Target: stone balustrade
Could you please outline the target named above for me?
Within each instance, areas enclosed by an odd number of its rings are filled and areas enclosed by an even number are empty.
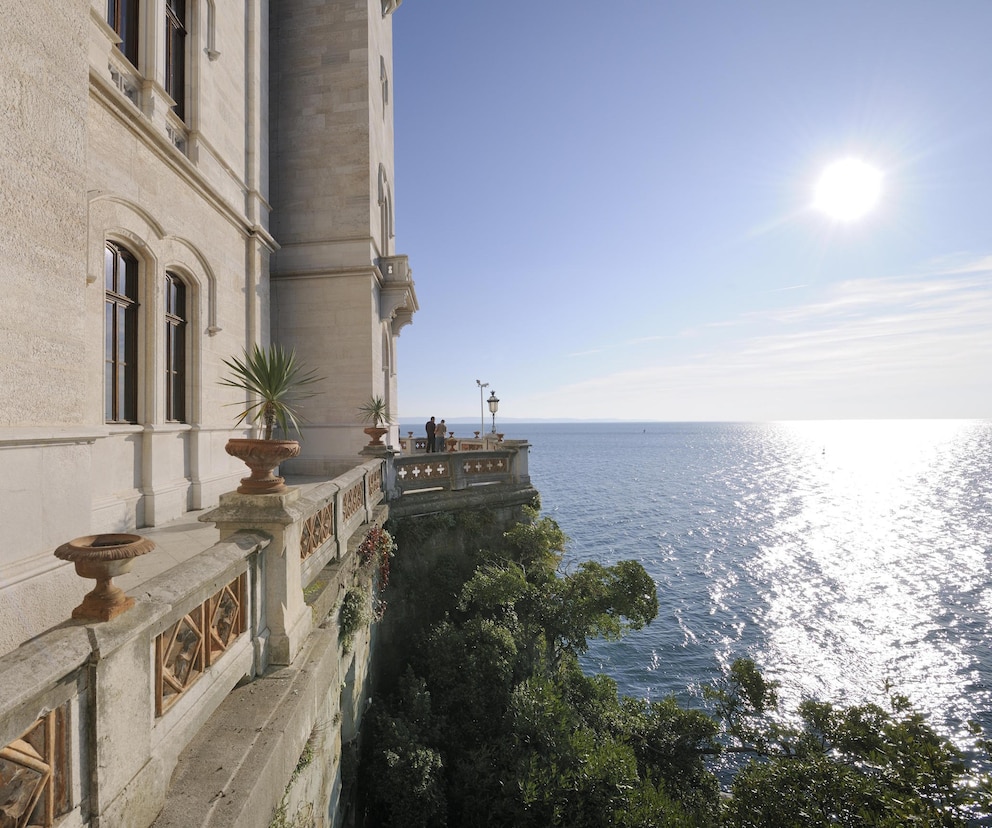
[[[384,521],[384,459],[373,459],[332,480],[274,495],[222,495],[218,508],[200,519],[216,523],[221,538],[212,547],[146,582],[132,592],[134,607],[104,623],[66,621],[0,658],[0,785],[9,801],[0,803],[0,824],[41,826],[126,825],[192,824],[160,816],[179,758],[239,683],[296,661],[306,647],[313,648],[317,625],[323,629],[325,685],[304,684],[315,699],[297,699],[295,727],[280,729],[277,739],[286,772],[256,783],[263,806],[251,812],[247,795],[233,824],[265,826],[313,727],[314,710],[341,702],[346,675],[351,677],[350,721],[341,726],[357,732],[365,670],[355,670],[356,655],[338,652],[334,607],[359,570],[355,549],[370,528]],[[231,774],[251,771],[228,768],[222,784],[230,784]]]
[[[476,486],[496,484],[529,484],[529,443],[520,440],[492,443],[490,449],[460,450],[425,454],[409,455],[404,454],[394,458],[391,467],[391,484],[401,496],[431,490],[459,491]]]
[[[472,437],[455,437],[450,431],[445,439],[445,446],[437,446],[437,453],[489,450],[496,450],[502,447],[504,441],[502,433],[482,433],[475,431]],[[405,455],[421,455],[427,453],[427,436],[414,437],[412,432],[408,432],[407,436],[399,436],[400,452]]]
[[[279,495],[223,494],[216,508],[200,518],[220,530],[217,543],[129,591],[135,606],[106,622],[66,621],[0,658],[0,786],[7,801],[0,803],[0,824],[69,828],[93,825],[175,828],[218,826],[266,828],[279,809],[314,810],[340,818],[339,803],[348,796],[341,757],[351,755],[368,702],[373,630],[364,625],[347,647],[340,643],[337,607],[351,588],[373,595],[374,567],[362,566],[357,550],[373,527],[381,526],[392,509],[407,513],[488,506],[508,509],[533,497],[528,468],[529,442],[491,438],[479,448],[466,439],[446,453],[409,455],[384,448],[338,478],[297,486]],[[302,771],[303,756],[314,757]]]

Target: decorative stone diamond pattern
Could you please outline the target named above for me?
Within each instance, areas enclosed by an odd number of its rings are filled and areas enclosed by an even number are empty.
[[[465,451],[483,450],[484,447],[482,442],[475,442],[463,440],[460,443],[460,450]]]
[[[374,494],[382,492],[383,486],[382,487],[383,476],[382,467],[380,466],[368,474],[370,492]]]
[[[449,461],[443,461],[406,465],[399,468],[397,475],[400,479],[402,484],[421,483],[448,478],[450,477]]]
[[[502,458],[488,459],[482,459],[465,461],[463,465],[463,469],[466,475],[485,475],[503,473],[507,471],[507,461]]]
[[[228,649],[230,645],[247,628],[243,602],[244,588],[243,582],[246,576],[242,576],[225,587],[207,602],[209,624],[208,628],[209,634],[208,663],[212,664]]]
[[[52,828],[56,817],[68,812],[68,759],[65,721],[67,715],[66,704],[40,718],[19,738],[0,750],[0,826],[15,828]]]
[[[344,494],[342,499],[343,513],[343,518],[346,523],[363,507],[364,503],[363,481],[358,481],[349,488]]]
[[[203,609],[202,604],[156,638],[157,682],[156,714],[161,715],[174,704],[182,693],[196,681],[205,669],[204,660]]]
[[[245,604],[247,575],[243,574],[156,637],[156,715],[162,716],[179,698],[230,646],[246,629],[246,608]]]
[[[305,520],[302,528],[301,547],[301,559],[305,560],[316,551],[330,538],[334,535],[334,505],[333,501]]]

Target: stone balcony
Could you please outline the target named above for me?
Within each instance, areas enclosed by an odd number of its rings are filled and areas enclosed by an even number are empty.
[[[358,587],[373,595],[375,574],[359,560],[359,544],[396,509],[400,515],[529,501],[535,493],[528,482],[526,441],[513,441],[491,449],[406,456],[387,449],[333,480],[290,480],[291,490],[283,495],[223,495],[217,509],[141,532],[158,545],[115,582],[136,600],[131,609],[107,622],[66,621],[0,658],[0,787],[10,799],[0,805],[0,824],[19,826],[238,826],[268,826],[294,785],[304,785],[306,802],[317,802],[329,825],[340,824],[342,799],[347,797],[341,760],[358,734],[370,696],[369,674],[375,625],[364,628],[350,648],[341,645],[337,611],[347,590]],[[301,756],[317,757],[300,779]]]

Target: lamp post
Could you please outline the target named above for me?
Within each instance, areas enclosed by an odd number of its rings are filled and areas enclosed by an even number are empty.
[[[483,395],[483,389],[489,386],[489,383],[483,383],[478,379],[476,380],[480,393],[480,435],[484,430],[484,418]]]
[[[495,391],[492,391],[487,401],[492,417],[492,433],[495,434],[495,418],[498,408],[499,400],[495,395]]]

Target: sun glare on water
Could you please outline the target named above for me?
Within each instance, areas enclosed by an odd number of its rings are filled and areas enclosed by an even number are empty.
[[[882,174],[878,169],[858,159],[846,158],[833,163],[824,170],[817,183],[814,196],[814,207],[836,221],[849,222],[859,219],[871,210],[877,203],[881,193]]]

